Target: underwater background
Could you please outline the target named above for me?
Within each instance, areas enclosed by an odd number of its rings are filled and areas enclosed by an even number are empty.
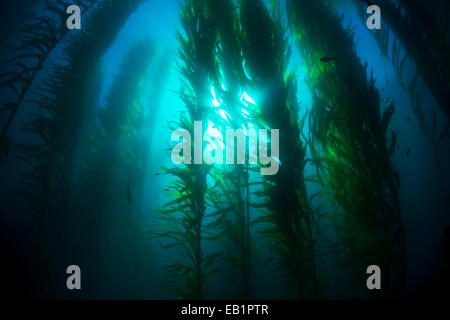
[[[381,10],[381,30],[369,30],[366,25],[368,1],[352,0],[321,1],[293,0],[121,0],[33,1],[15,0],[1,4],[0,89],[0,209],[2,289],[11,297],[55,299],[372,299],[443,296],[448,292],[450,269],[450,113],[449,2],[445,0],[372,0]],[[225,129],[279,129],[279,171],[274,175],[260,175],[261,164],[247,164],[233,165],[176,165],[171,161],[172,131],[181,127],[194,134],[193,121],[203,121],[204,150],[212,152],[225,142]],[[382,290],[368,290],[366,268],[372,264],[381,267]],[[81,8],[81,30],[68,30],[66,8],[74,3]],[[68,290],[66,268],[71,265],[80,266],[82,290]]]

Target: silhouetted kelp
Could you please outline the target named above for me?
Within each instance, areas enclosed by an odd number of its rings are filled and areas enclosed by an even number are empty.
[[[384,291],[389,296],[402,289],[404,280],[404,251],[402,219],[398,199],[399,177],[397,172],[393,170],[390,157],[395,149],[396,135],[392,132],[390,144],[386,136],[390,119],[395,110],[393,104],[381,113],[378,93],[374,85],[374,79],[367,80],[366,67],[361,64],[355,52],[351,30],[343,28],[341,17],[334,13],[329,3],[320,1],[296,1],[292,0],[287,2],[288,17],[295,41],[307,67],[307,82],[313,94],[313,106],[309,123],[311,140],[310,148],[319,170],[317,180],[321,182],[325,191],[329,193],[331,202],[337,205],[333,219],[339,240],[331,247],[351,266],[355,266],[357,274],[364,278],[365,268],[373,264],[379,265],[383,271]],[[320,63],[320,58],[331,53],[339,59],[326,64]]]
[[[63,52],[53,67],[49,77],[44,79],[35,93],[33,101],[40,111],[32,120],[25,124],[24,130],[36,136],[40,140],[36,144],[20,146],[25,153],[24,159],[31,169],[25,173],[24,184],[32,208],[39,217],[36,245],[41,266],[43,296],[48,294],[47,285],[48,271],[51,266],[48,260],[50,256],[46,254],[49,238],[47,231],[48,220],[52,213],[57,216],[67,215],[67,209],[70,192],[70,185],[73,178],[76,156],[76,149],[79,141],[83,118],[88,107],[84,102],[84,96],[91,84],[89,80],[94,79],[93,75],[98,69],[101,57],[110,45],[128,17],[142,1],[103,0],[97,3],[81,31],[75,34],[64,45]],[[61,258],[65,259],[64,249],[54,249],[61,244],[51,243],[54,250],[61,251]],[[65,9],[58,7],[60,16],[66,16]],[[67,223],[67,218],[60,218]],[[66,229],[67,225],[59,227]]]
[[[28,92],[31,87],[38,72],[42,70],[44,64],[53,51],[64,38],[68,34],[69,30],[66,26],[66,9],[71,3],[67,1],[46,1],[42,9],[43,12],[56,15],[53,17],[46,16],[36,13],[28,16],[20,31],[19,38],[20,44],[17,48],[11,47],[10,49],[14,52],[14,56],[7,61],[12,68],[4,73],[0,74],[2,81],[1,86],[5,86],[13,90],[16,96],[14,100],[4,103],[1,108],[0,112],[9,112],[6,120],[2,128],[0,140],[0,165],[3,158],[7,156],[12,146],[11,138],[7,134],[14,119]],[[87,14],[96,1],[90,0],[80,0],[77,3],[82,11]],[[36,64],[30,65],[30,58]]]
[[[442,134],[438,132],[437,127],[438,116],[436,110],[432,108],[432,119],[431,123],[427,122],[425,111],[421,101],[421,92],[418,85],[421,78],[421,68],[417,66],[414,76],[408,80],[404,74],[404,68],[410,57],[408,51],[404,51],[401,40],[395,36],[386,24],[382,29],[371,31],[382,53],[391,63],[397,75],[398,82],[405,91],[407,91],[411,99],[411,107],[417,119],[420,128],[425,135],[433,143],[433,155],[440,169],[444,168],[446,164],[448,155],[445,151],[445,142],[447,127]],[[408,17],[402,15],[402,19],[407,19],[411,20],[427,33],[427,38],[434,39],[441,39],[435,45],[435,50],[439,52],[438,59],[442,59],[441,53],[445,51],[448,41],[446,37],[448,26],[443,23],[439,23],[437,18],[439,14],[437,12],[438,1],[431,1],[427,2],[419,1],[401,1],[400,5],[410,7],[406,12],[412,11],[414,14]],[[361,20],[364,24],[366,18],[365,11],[360,1],[354,0],[355,4],[359,10]],[[424,16],[423,18],[421,13],[419,20],[415,19],[420,11]],[[442,66],[445,71],[445,61]]]
[[[120,286],[120,290],[116,296],[130,297],[133,290],[137,288],[136,257],[132,254],[137,254],[139,206],[142,195],[143,186],[147,171],[148,155],[146,142],[151,138],[149,125],[153,124],[148,115],[156,110],[157,104],[149,104],[150,110],[146,110],[142,98],[145,94],[149,67],[155,55],[154,43],[148,39],[143,39],[132,44],[125,57],[106,97],[104,107],[98,109],[87,134],[86,140],[80,149],[81,157],[80,171],[73,187],[73,198],[71,203],[72,227],[75,234],[85,234],[78,241],[78,246],[85,248],[77,260],[89,265],[93,279],[87,285],[101,284],[101,275],[107,271],[101,272],[101,261],[108,260],[109,246],[104,248],[100,245],[105,237],[118,250],[117,241],[124,241],[121,234],[127,234],[127,249],[125,254],[129,255],[126,264],[134,269],[122,269],[123,273],[127,272],[127,281]],[[155,74],[148,81],[165,83],[156,77],[161,74]],[[102,294],[114,296],[113,287]],[[120,225],[119,232],[113,229],[115,221]],[[96,294],[91,286],[89,294]]]
[[[441,1],[419,1],[417,0],[393,2],[390,0],[377,0],[373,2],[382,8],[383,16],[404,47],[412,61],[416,64],[417,71],[436,99],[442,111],[447,117],[447,127],[445,131],[441,136],[440,141],[450,134],[450,60],[449,55],[446,49],[449,43],[448,24],[448,20],[439,19],[441,10],[448,13],[448,5]]]

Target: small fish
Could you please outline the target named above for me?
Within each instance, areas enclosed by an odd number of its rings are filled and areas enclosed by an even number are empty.
[[[167,188],[165,188],[164,191],[168,192],[170,190]]]
[[[323,57],[319,60],[322,62],[329,62],[333,61],[337,59],[337,57]]]
[[[127,186],[127,199],[130,206],[132,203],[131,188],[131,183],[128,183]]]
[[[411,118],[410,120],[410,117],[407,117],[405,120],[408,122],[410,122]]]
[[[406,156],[408,157],[411,151],[409,147],[406,152]]]

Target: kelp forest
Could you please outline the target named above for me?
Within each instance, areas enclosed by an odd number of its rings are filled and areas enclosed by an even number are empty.
[[[392,299],[440,295],[450,284],[450,55],[449,3],[444,0],[335,0],[73,0],[38,0],[11,4],[2,11],[16,20],[2,35],[0,46],[0,225],[4,258],[2,270],[10,296],[40,299],[184,299],[188,300],[259,299],[315,300],[320,299]],[[371,5],[380,8],[381,28],[369,28],[368,21]],[[70,290],[69,275],[81,271],[82,290]],[[81,23],[75,28],[69,28],[71,5],[79,9]]]

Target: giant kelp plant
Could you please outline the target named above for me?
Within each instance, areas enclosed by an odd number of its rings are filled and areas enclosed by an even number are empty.
[[[427,121],[426,109],[423,103],[423,99],[419,85],[423,81],[428,88],[433,88],[432,93],[436,98],[439,105],[447,103],[442,99],[443,91],[447,90],[445,84],[448,79],[449,62],[445,52],[449,42],[448,22],[440,18],[442,7],[446,5],[440,1],[401,1],[396,5],[388,5],[387,23],[379,30],[372,30],[371,32],[376,40],[383,55],[390,61],[396,73],[398,82],[404,90],[408,92],[411,99],[411,107],[417,119],[420,128],[428,139],[432,142],[435,160],[441,169],[445,167],[448,155],[446,151],[446,145],[448,141],[448,124],[442,133],[438,131],[438,114],[435,108],[430,108],[432,121]],[[405,73],[405,67],[410,60],[416,64],[414,76],[409,79]],[[353,0],[359,11],[361,20],[365,24],[365,5],[361,1]],[[417,38],[409,36],[410,31],[409,26],[414,27],[418,33],[419,28],[425,32]],[[428,59],[427,66],[432,66],[433,70],[423,66],[422,59]],[[418,50],[417,45],[426,45],[427,50]],[[440,81],[441,89],[434,87],[434,81]],[[392,21],[393,27],[389,27]],[[386,3],[382,2],[383,8]],[[404,32],[408,32],[406,37]]]
[[[96,288],[96,290],[110,287],[98,279],[108,279],[113,271],[101,261],[109,261],[112,248],[129,257],[122,263],[122,272],[128,272],[127,281],[122,284],[120,292],[112,292],[113,287],[103,293],[130,297],[137,284],[137,260],[139,205],[142,194],[143,182],[147,170],[148,156],[146,142],[150,139],[148,126],[152,124],[149,114],[157,107],[152,103],[147,111],[141,98],[144,94],[144,81],[148,75],[150,64],[154,58],[155,49],[151,41],[145,39],[132,44],[106,97],[105,106],[99,109],[87,134],[86,141],[81,148],[82,158],[81,168],[73,187],[73,200],[71,204],[72,224],[75,233],[83,232],[85,236],[72,245],[87,248],[78,256],[73,258],[91,268],[89,285],[100,284],[103,288]],[[89,293],[94,294],[93,288],[89,288]],[[117,231],[116,225],[120,225]],[[93,210],[96,214],[92,215]]]
[[[247,166],[240,165],[231,167],[223,166],[212,167],[210,173],[214,186],[208,189],[207,198],[210,206],[214,208],[211,216],[214,220],[218,231],[216,235],[208,237],[208,240],[224,243],[224,252],[223,259],[227,264],[227,269],[231,271],[232,282],[237,290],[234,297],[249,299],[252,294],[252,269],[254,252],[252,250],[251,218],[250,205],[250,185],[257,182],[250,182],[250,173],[248,163],[250,157],[248,153],[244,156]],[[245,106],[242,102],[243,93],[242,88],[245,75],[242,65],[241,51],[238,34],[240,24],[236,9],[232,1],[215,1],[211,3],[217,30],[218,41],[215,53],[220,64],[219,72],[212,81],[212,105],[215,111],[210,117],[214,126],[213,130],[208,135],[214,149],[224,147],[226,131],[229,128],[251,128],[249,112],[241,108]]]
[[[43,12],[49,12],[55,15],[53,17],[45,16],[36,13],[29,16],[23,25],[19,35],[20,45],[16,48],[10,48],[17,53],[7,61],[14,68],[0,75],[2,81],[1,85],[9,88],[14,91],[15,95],[14,99],[3,104],[0,110],[2,112],[8,112],[7,119],[3,125],[0,140],[0,161],[7,156],[12,146],[12,142],[8,134],[11,125],[20,107],[24,102],[26,96],[33,84],[35,78],[39,71],[41,71],[52,52],[65,37],[69,31],[65,24],[66,18],[66,8],[71,4],[67,1],[60,1],[56,3],[50,1],[46,1],[42,9]],[[93,0],[84,0],[76,2],[84,13],[88,13],[94,2]],[[35,62],[30,66],[30,60]]]
[[[91,84],[89,79],[94,79],[93,74],[97,69],[102,56],[128,17],[142,1],[124,1],[106,0],[98,3],[84,27],[80,33],[69,39],[50,76],[42,81],[34,101],[39,110],[34,119],[25,124],[24,130],[36,136],[39,142],[35,144],[23,146],[30,169],[26,172],[24,182],[32,209],[36,212],[38,221],[37,251],[41,265],[43,295],[48,294],[46,282],[50,265],[46,247],[50,246],[55,250],[65,259],[66,254],[64,249],[58,247],[47,232],[48,227],[53,225],[48,220],[52,218],[61,223],[60,230],[67,230],[67,218],[60,215],[67,215],[67,209],[70,192],[70,184],[73,178],[76,150],[79,140],[86,108],[93,106],[86,106],[83,93],[86,93]],[[65,8],[58,8],[62,11],[59,15],[65,15]],[[113,23],[108,21],[114,16]]]
[[[167,203],[159,212],[156,223],[160,229],[155,235],[167,238],[171,240],[169,244],[164,244],[164,248],[175,248],[182,259],[166,267],[171,276],[175,276],[176,283],[171,289],[179,296],[186,299],[204,299],[206,291],[205,279],[217,271],[211,269],[211,265],[215,263],[221,252],[205,254],[202,244],[204,236],[208,228],[205,224],[207,179],[210,166],[204,165],[187,164],[183,167],[165,168],[165,173],[175,176],[176,180],[169,186],[168,191],[175,199]],[[180,14],[183,31],[178,31],[177,36],[180,43],[179,55],[182,61],[179,67],[183,78],[183,85],[180,91],[180,95],[188,111],[175,126],[188,130],[194,136],[194,121],[200,121],[207,122],[207,117],[211,109],[209,105],[210,83],[209,78],[217,73],[217,63],[214,53],[217,37],[212,14],[210,1],[200,1],[188,0],[182,8]],[[198,133],[203,137],[203,131]]]
[[[176,198],[168,203],[157,218],[160,226],[171,227],[159,232],[174,241],[164,247],[175,247],[184,260],[169,266],[168,271],[183,277],[184,285],[175,289],[178,294],[184,298],[204,296],[205,267],[209,267],[219,256],[218,252],[203,258],[202,241],[220,238],[203,236],[212,226],[222,229],[219,235],[229,237],[240,253],[232,259],[240,271],[240,276],[243,282],[243,297],[248,296],[250,289],[250,206],[267,208],[263,216],[253,220],[264,225],[263,237],[277,257],[268,259],[277,261],[277,265],[296,281],[295,287],[299,297],[315,297],[316,285],[312,211],[306,192],[303,174],[305,162],[305,148],[300,139],[300,127],[297,117],[297,105],[292,93],[295,89],[293,75],[287,72],[288,53],[284,30],[282,26],[279,9],[274,20],[261,1],[241,1],[238,14],[229,3],[224,5],[213,1],[203,1],[195,3],[188,1],[182,10],[181,18],[187,38],[180,37],[183,77],[189,81],[188,86],[180,93],[189,112],[178,125],[192,132],[193,120],[210,121],[219,133],[229,126],[237,126],[246,130],[254,126],[258,128],[280,128],[280,160],[280,171],[272,177],[264,179],[263,190],[254,194],[262,198],[259,203],[249,201],[249,167],[222,170],[206,165],[187,164],[184,168],[165,169],[167,173],[174,175],[178,178],[169,188],[170,194]],[[208,192],[213,212],[211,216],[217,219],[216,223],[204,225],[206,206],[207,178],[210,172],[213,184],[220,188]],[[261,92],[260,102],[256,103],[244,90]],[[215,16],[214,12],[225,12],[224,17]],[[273,42],[267,42],[266,38],[273,38]],[[216,107],[217,113],[210,112]],[[168,224],[160,223],[167,220]]]
[[[433,94],[438,103],[440,108],[447,118],[447,127],[445,131],[441,136],[440,140],[448,137],[450,125],[450,107],[449,103],[450,99],[450,60],[447,49],[449,43],[448,18],[442,18],[442,12],[448,13],[448,4],[441,0],[433,1],[421,1],[415,0],[394,2],[390,0],[379,0],[372,2],[383,9],[383,19],[385,19],[407,52],[409,57],[416,65],[418,73]]]
[[[351,30],[343,28],[341,19],[325,1],[288,1],[289,21],[300,52],[308,68],[307,75],[307,82],[313,93],[313,107],[309,125],[312,138],[311,147],[313,155],[318,161],[324,188],[330,192],[332,200],[338,204],[335,223],[338,236],[336,247],[346,258],[350,264],[361,263],[356,270],[363,275],[364,268],[371,264],[381,263],[386,272],[384,278],[386,291],[390,294],[403,286],[404,272],[404,252],[402,219],[398,199],[399,178],[392,167],[390,156],[395,148],[395,133],[392,133],[390,144],[386,135],[390,119],[394,111],[393,105],[381,112],[378,92],[374,86],[374,78],[367,80],[367,71],[355,54]],[[323,17],[319,21],[316,17]]]
[[[280,132],[279,143],[280,152],[278,161],[280,166],[277,175],[265,176],[265,183],[261,195],[265,198],[264,203],[267,209],[264,215],[256,220],[269,224],[263,233],[277,256],[278,265],[287,272],[288,277],[295,280],[296,291],[300,298],[315,297],[317,292],[314,245],[314,215],[306,192],[304,172],[306,152],[305,146],[301,139],[298,109],[295,97],[296,87],[293,73],[288,72],[287,67],[289,52],[284,28],[281,22],[281,13],[278,5],[273,5],[274,19],[261,1],[242,1],[240,5],[240,15],[242,27],[241,42],[246,71],[248,75],[248,84],[251,89],[261,93],[261,107],[255,111],[255,117],[262,127],[279,128]]]

